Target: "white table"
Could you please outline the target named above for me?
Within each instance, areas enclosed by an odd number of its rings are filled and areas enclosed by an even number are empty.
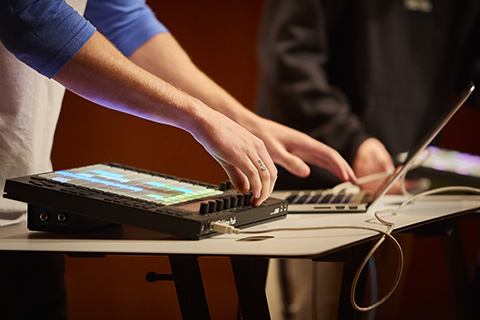
[[[230,257],[235,274],[241,307],[245,319],[250,318],[254,319],[269,318],[268,308],[261,278],[256,280],[255,263],[271,258],[307,258],[317,260],[329,255],[360,245],[378,237],[378,233],[353,229],[273,232],[264,234],[274,237],[260,241],[238,241],[249,237],[245,235],[221,235],[201,240],[180,240],[155,232],[137,228],[109,229],[91,233],[61,235],[43,232],[28,231],[23,224],[0,228],[0,251],[32,251],[92,254],[139,254],[168,255],[172,264],[172,271],[176,284],[183,315],[208,318],[208,311],[196,259],[200,256],[225,256]],[[408,205],[396,215],[383,215],[384,219],[395,223],[395,233],[440,221],[474,213],[480,210],[480,196],[432,196]],[[289,214],[286,219],[279,220],[252,227],[247,230],[262,230],[285,227],[365,226],[386,230],[386,228],[374,220],[373,212],[380,209],[395,208],[404,198],[400,196],[386,196],[380,203],[366,213],[346,214]],[[194,295],[182,296],[182,290],[192,291],[192,282],[196,283]],[[192,298],[199,301],[198,310],[192,305]],[[188,303],[188,310],[184,310],[182,306],[184,298]]]

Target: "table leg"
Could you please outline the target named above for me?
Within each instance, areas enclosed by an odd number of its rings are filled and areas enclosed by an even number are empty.
[[[368,243],[360,245],[352,252],[348,252],[346,256],[343,257],[344,265],[338,311],[336,319],[343,320],[343,319],[347,320],[362,319],[363,313],[356,310],[353,307],[350,300],[350,294],[351,288],[356,271],[372,245]],[[365,295],[368,265],[362,272],[358,281],[356,289],[356,302],[363,306]]]
[[[454,221],[447,230],[447,235],[444,239],[444,241],[451,285],[455,302],[456,311],[459,319],[473,319],[473,303],[469,286],[469,282],[467,270],[468,270],[465,256],[463,243],[461,237],[461,232],[457,221]]]
[[[178,299],[183,319],[185,320],[194,319],[210,319],[210,316],[207,303],[200,271],[198,261],[196,256],[183,256],[169,256],[169,258]]]
[[[240,310],[245,320],[253,319],[255,320],[270,319],[270,315],[265,290],[265,285],[268,266],[268,259],[263,258],[241,257],[230,257],[236,284],[240,307]]]
[[[448,273],[454,299],[454,307],[458,319],[472,319],[473,311],[473,302],[470,293],[470,289],[468,275],[468,270],[464,248],[461,236],[461,232],[458,219],[452,220],[443,220],[415,229],[414,234],[418,236],[442,237],[444,243]]]

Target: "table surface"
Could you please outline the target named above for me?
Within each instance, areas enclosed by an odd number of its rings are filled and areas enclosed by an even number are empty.
[[[23,223],[6,227],[0,229],[0,250],[15,251],[37,251],[75,253],[133,254],[176,255],[174,254],[221,256],[252,256],[297,258],[312,257],[334,252],[370,239],[379,234],[372,231],[349,229],[299,231],[281,231],[263,234],[274,237],[258,241],[248,240],[252,235],[219,235],[211,238],[199,240],[180,240],[154,231],[126,226],[78,234],[61,234],[31,231]],[[383,218],[394,223],[396,232],[441,220],[480,210],[480,196],[430,196],[408,205],[395,215],[385,214]],[[374,219],[374,211],[387,208],[396,208],[405,198],[401,196],[387,195],[382,201],[366,213],[344,214],[288,214],[287,218],[255,226],[243,230],[265,230],[275,228],[292,227],[296,228],[336,226],[364,226],[385,231],[387,228]]]

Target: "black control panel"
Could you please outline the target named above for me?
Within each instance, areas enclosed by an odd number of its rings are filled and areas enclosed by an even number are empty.
[[[215,185],[189,180],[113,163],[106,163],[15,178],[7,179],[3,197],[28,203],[27,225],[30,230],[59,232],[75,232],[113,224],[125,224],[154,230],[189,239],[198,239],[215,235],[210,229],[210,223],[219,222],[238,227],[245,227],[285,217],[287,212],[287,202],[279,199],[269,198],[261,205],[255,208],[251,204],[252,193],[242,194],[233,189],[229,181]]]

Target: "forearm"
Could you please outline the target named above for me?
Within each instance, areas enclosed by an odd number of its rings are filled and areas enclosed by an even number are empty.
[[[112,109],[124,112],[160,123],[172,125],[183,129],[192,128],[194,119],[201,116],[201,110],[207,108],[191,97],[160,79],[140,68],[126,58],[107,40],[99,33],[95,33],[92,37],[84,46],[53,78],[72,91],[94,102]]]
[[[276,177],[276,169],[262,141],[224,115],[208,107],[203,103],[134,64],[125,57],[99,33],[95,33],[72,59],[56,74],[55,79],[72,91],[92,101],[107,107],[157,122],[174,126],[189,132],[219,163],[226,171],[235,187],[242,192],[252,190],[254,197],[252,201],[255,206],[261,203],[271,194]],[[259,161],[267,167],[258,169]]]
[[[345,180],[353,180],[353,173],[344,160],[333,150],[299,132],[260,117],[243,106],[223,89],[197,68],[173,37],[168,34],[159,34],[151,39],[131,55],[130,59],[140,66],[171,83],[199,99],[215,110],[227,116],[247,129],[263,141],[274,161],[278,164],[283,166],[295,174],[304,177],[308,175],[310,170],[303,160],[327,168]]]
[[[155,36],[134,52],[129,58],[138,65],[146,70],[170,83],[200,100],[210,107],[222,113],[238,123],[248,127],[253,118],[258,118],[255,114],[241,105],[238,101],[195,66],[189,57],[174,38],[174,37],[167,33],[163,33]]]

